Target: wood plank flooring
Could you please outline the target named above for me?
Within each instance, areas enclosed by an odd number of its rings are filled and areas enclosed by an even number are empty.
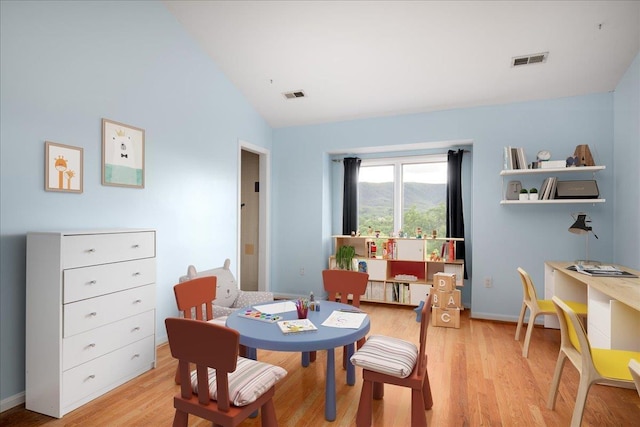
[[[546,408],[546,401],[559,347],[559,331],[535,327],[528,359],[521,357],[523,336],[520,342],[514,340],[515,324],[469,319],[469,311],[463,311],[460,330],[430,326],[427,348],[429,357],[428,366],[434,400],[434,407],[426,413],[431,426],[569,426],[579,377],[572,365],[567,361],[561,383],[555,411]],[[59,420],[25,410],[23,405],[0,414],[0,426],[171,426],[173,417],[172,396],[179,390],[173,381],[176,363],[171,357],[167,345],[160,345],[157,354],[157,368],[76,410]],[[357,371],[357,384],[352,387],[345,385],[345,371],[337,369],[337,421],[328,423],[324,419],[324,374],[327,353],[319,352],[317,361],[307,368],[300,367],[300,354],[258,351],[259,360],[279,365],[288,370],[288,376],[277,385],[275,405],[280,426],[310,427],[319,426],[354,426],[361,384],[361,371]],[[596,385],[592,387],[587,400],[582,426],[637,426],[640,418],[640,397],[636,391]],[[367,304],[361,306],[371,315],[372,333],[399,337],[416,342],[420,325],[415,321],[415,312],[409,307]],[[410,426],[410,391],[392,386],[386,386],[384,400],[374,402],[374,427]],[[191,416],[189,426],[209,426],[204,420]],[[261,425],[259,417],[243,422],[244,427]],[[342,349],[337,349],[335,362],[341,361]]]

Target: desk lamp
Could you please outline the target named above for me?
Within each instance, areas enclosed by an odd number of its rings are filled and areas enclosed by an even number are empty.
[[[587,225],[587,223],[591,223],[591,219],[587,217],[587,214],[579,213],[576,217],[573,213],[572,215],[575,221],[568,229],[571,233],[578,234],[586,234],[586,259],[576,261],[576,264],[599,264],[599,261],[589,260],[588,251],[588,236],[589,232],[593,233],[596,239],[598,239],[598,237],[593,231],[591,226]]]

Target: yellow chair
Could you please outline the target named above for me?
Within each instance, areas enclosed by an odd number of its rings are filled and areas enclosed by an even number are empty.
[[[588,392],[593,383],[633,389],[635,386],[628,366],[632,358],[640,359],[640,352],[609,349],[591,348],[582,323],[578,317],[576,312],[555,295],[552,300],[560,320],[561,340],[561,345],[547,403],[548,409],[554,409],[557,397],[559,382],[565,362],[568,358],[580,373],[580,379],[571,423],[571,427],[579,427],[581,423]]]
[[[538,299],[535,287],[531,278],[527,272],[519,266],[517,270],[520,276],[523,288],[523,301],[515,335],[515,340],[519,340],[521,330],[523,325],[526,309],[529,308],[530,312],[522,354],[524,358],[528,357],[528,353],[531,337],[533,331],[535,320],[539,315],[556,315],[556,311],[551,300],[542,300]],[[587,313],[587,304],[569,301],[567,303],[578,315],[586,317]]]
[[[640,395],[640,362],[637,361],[639,360],[631,359],[629,362],[628,367],[629,369],[635,384],[637,390],[639,395]]]

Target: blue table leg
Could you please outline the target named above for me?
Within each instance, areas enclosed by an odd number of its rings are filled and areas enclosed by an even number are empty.
[[[354,353],[354,348],[355,344],[351,342],[351,344],[347,346],[347,384],[351,386],[355,385],[356,377],[355,366],[351,363],[350,359],[351,357]]]
[[[308,352],[302,352],[301,363],[303,367],[308,367],[310,363],[310,353]]]
[[[246,347],[246,357],[253,360],[257,360],[257,349],[255,348]]]
[[[335,372],[335,358],[334,349],[332,348],[327,350],[327,366],[325,390],[325,417],[327,421],[334,421],[336,418],[336,395]]]

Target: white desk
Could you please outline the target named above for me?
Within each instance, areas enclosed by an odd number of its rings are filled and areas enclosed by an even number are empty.
[[[573,262],[555,262],[547,261],[545,265],[545,299],[551,299],[554,295],[564,300],[570,300],[586,303],[588,307],[588,315],[587,330],[591,346],[595,348],[605,348],[640,351],[640,278],[593,277],[565,269]],[[558,319],[554,316],[545,316],[545,327],[559,328]],[[621,269],[640,276],[640,272],[623,266],[617,266]]]

